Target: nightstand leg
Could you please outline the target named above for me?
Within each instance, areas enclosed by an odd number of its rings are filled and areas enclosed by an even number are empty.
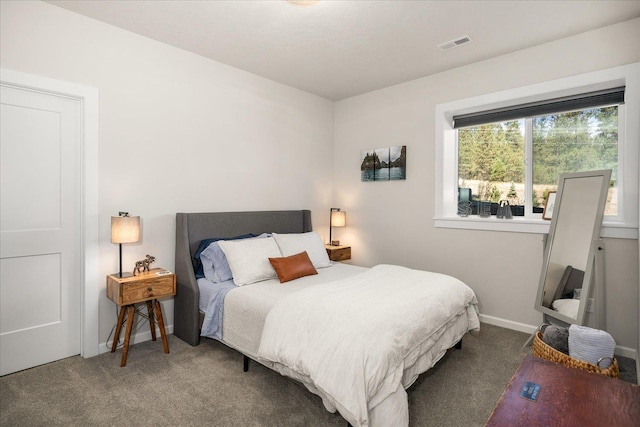
[[[146,301],[146,305],[148,314],[150,327],[151,331],[152,341],[156,341],[155,319],[154,314],[154,310],[152,301]]]
[[[166,335],[161,306],[158,300],[154,300],[153,303],[155,306],[155,311],[158,322],[159,327],[165,353],[169,353],[169,349],[167,337]]]
[[[116,351],[117,345],[124,321],[125,309],[127,307],[121,307],[119,311],[117,323],[115,332],[114,337],[112,343],[111,351],[112,353]]]
[[[130,341],[131,332],[133,327],[135,312],[135,305],[131,305],[127,306],[127,324],[121,362],[121,367],[124,367],[126,364],[127,355]]]

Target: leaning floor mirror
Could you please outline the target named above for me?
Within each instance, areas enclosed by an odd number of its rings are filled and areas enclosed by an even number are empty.
[[[600,234],[611,176],[611,169],[586,172],[563,174],[559,177],[558,188],[552,215],[535,305],[535,309],[543,313],[546,322],[551,323],[553,319],[565,324],[584,324],[587,302],[592,292],[591,286],[593,282],[594,264],[597,248],[596,242]]]

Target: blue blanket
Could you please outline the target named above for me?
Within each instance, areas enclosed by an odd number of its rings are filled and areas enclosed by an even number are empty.
[[[229,291],[237,287],[232,280],[228,280],[228,281],[217,283],[212,293],[207,306],[201,332],[201,336],[222,340],[222,329],[223,315],[224,299]]]

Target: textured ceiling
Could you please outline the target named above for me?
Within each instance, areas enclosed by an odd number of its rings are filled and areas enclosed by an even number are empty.
[[[635,18],[640,16],[640,1],[410,1],[322,0],[308,6],[282,0],[232,1],[112,1],[108,0],[94,1],[48,1],[52,4],[299,89],[333,100],[339,100],[550,41]],[[472,42],[447,51],[438,50],[437,45],[468,34]],[[627,40],[620,43],[639,43]]]

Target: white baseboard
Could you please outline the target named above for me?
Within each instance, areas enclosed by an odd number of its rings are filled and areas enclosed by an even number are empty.
[[[135,334],[132,334],[130,341],[130,345],[143,342],[148,341],[152,339],[150,329],[147,322],[141,322],[137,329]],[[107,345],[107,341],[100,344],[99,349],[100,354],[112,351],[111,350],[111,347]],[[165,326],[165,330],[167,334],[172,334],[174,329],[173,324]],[[160,338],[160,331],[156,326],[156,334],[158,341]],[[124,332],[121,332],[121,338],[120,343],[122,344],[124,337]]]
[[[480,320],[481,322],[529,334],[533,334],[538,328],[538,326],[530,325],[512,321],[492,316],[480,314]],[[638,355],[636,350],[634,349],[618,345],[616,345],[615,354],[619,356],[630,358],[638,361]]]
[[[616,345],[615,353],[616,355],[637,360],[637,351],[634,349],[622,346],[620,346]]]
[[[492,316],[480,314],[480,320],[481,322],[521,332],[532,334],[538,329],[538,326],[530,325],[522,323],[504,319]]]

